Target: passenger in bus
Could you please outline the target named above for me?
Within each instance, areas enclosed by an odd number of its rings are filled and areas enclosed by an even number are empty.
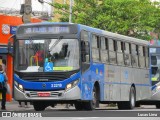
[[[34,62],[36,63],[37,61],[38,63],[39,66],[43,66],[44,62],[44,51],[42,50],[38,50],[35,55],[35,57],[37,57],[38,58],[38,62],[37,59],[35,58]]]

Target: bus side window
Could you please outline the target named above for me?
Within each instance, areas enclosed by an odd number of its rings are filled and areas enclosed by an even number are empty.
[[[145,57],[146,61],[146,68],[150,67],[149,66],[149,48],[147,47],[145,47],[145,51],[146,57],[145,55],[146,59]]]
[[[123,42],[119,41],[117,41],[117,64],[120,65],[124,65],[124,60],[123,55],[124,48],[123,44],[124,46]]]
[[[131,62],[133,67],[137,67],[138,63],[137,65],[138,58],[136,49],[136,45],[135,44],[131,44],[131,50],[132,48],[131,55]]]
[[[89,43],[85,41],[81,41],[81,47],[83,48],[81,48],[82,62],[87,62],[88,63],[90,61],[89,56]]]
[[[140,46],[136,45],[136,54],[137,52],[136,56],[137,58],[136,59],[137,67],[140,67],[139,55],[140,55],[139,51],[139,47]]]
[[[108,63],[109,62],[108,57],[108,39],[103,37],[101,37],[101,50],[100,48],[101,56],[101,61],[104,63]]]
[[[130,66],[131,65],[131,61],[130,63],[131,60],[130,51],[130,44],[129,43],[125,43],[124,57],[124,61],[126,66]]]
[[[139,46],[139,64],[141,68],[144,68],[145,66],[145,57],[144,54],[145,56],[144,51],[143,49],[145,48],[143,46]]]
[[[81,58],[82,62],[86,62],[89,63],[90,61],[90,55],[89,42],[88,32],[86,31],[82,31],[81,34]]]
[[[93,35],[92,38],[92,58],[94,62],[99,62],[100,60],[99,50],[100,46],[99,36]]]
[[[116,60],[117,62],[116,57],[116,48],[117,50],[116,46],[116,42],[114,40],[110,39],[108,40],[109,44],[109,60],[110,64],[116,64]]]

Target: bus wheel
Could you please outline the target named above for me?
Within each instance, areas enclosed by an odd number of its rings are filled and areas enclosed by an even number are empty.
[[[92,94],[92,97],[93,99],[87,102],[84,102],[84,109],[87,110],[94,110],[96,107],[96,105],[98,101],[97,102],[98,98],[97,100],[98,96],[96,91],[96,87],[94,86]]]
[[[83,103],[81,102],[77,102],[73,105],[75,105],[76,110],[83,110],[84,106],[83,108]]]
[[[160,109],[160,104],[156,104],[156,108],[159,109]]]
[[[129,101],[126,102],[122,102],[118,103],[118,108],[121,109],[133,109],[135,107],[136,99],[135,88],[133,87],[132,86],[130,90]]]
[[[35,111],[44,111],[46,107],[46,105],[45,105],[41,102],[34,102],[33,105]]]
[[[140,107],[140,105],[141,104],[137,103],[136,102],[135,107]]]
[[[135,88],[133,87],[131,87],[130,92],[130,98],[128,106],[129,109],[133,109],[135,107],[136,101],[136,97]]]

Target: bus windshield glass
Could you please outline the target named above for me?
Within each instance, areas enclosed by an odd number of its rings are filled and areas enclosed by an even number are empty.
[[[78,40],[76,39],[48,39],[44,40],[18,40],[16,44],[17,44],[15,57],[16,59],[15,60],[17,61],[15,67],[16,70],[22,72],[45,72],[64,71],[70,71],[79,69],[79,47]]]
[[[152,81],[152,85],[154,85],[158,82],[160,81],[160,56],[156,55],[152,55],[154,56],[151,56],[151,62],[152,76],[151,77]]]

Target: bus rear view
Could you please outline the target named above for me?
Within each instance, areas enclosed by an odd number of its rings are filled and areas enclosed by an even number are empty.
[[[54,25],[46,24],[41,25],[24,25],[19,27],[17,31],[16,38],[14,44],[14,73],[15,71],[14,78],[14,98],[19,101],[26,101],[33,102],[34,110],[43,110],[50,105],[54,105],[57,101],[61,101],[61,102],[69,100],[72,101],[80,99],[80,88],[79,90],[80,77],[79,46],[79,42],[77,36],[77,26],[73,25],[60,25],[56,24]]]

